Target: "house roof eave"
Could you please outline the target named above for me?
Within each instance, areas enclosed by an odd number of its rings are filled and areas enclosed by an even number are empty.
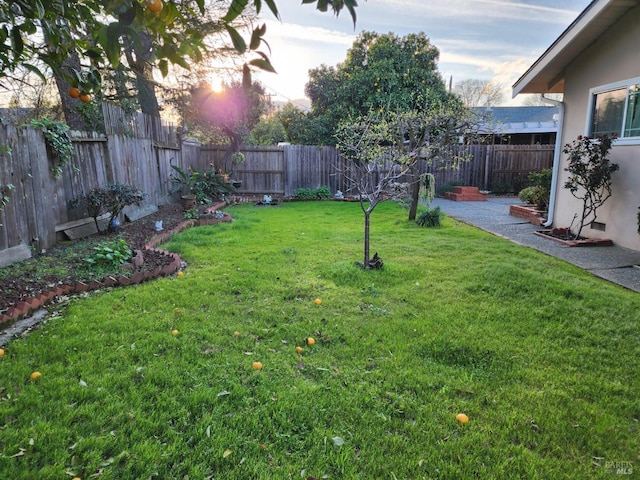
[[[514,84],[512,92],[514,97],[522,93],[563,93],[565,69],[567,65],[601,36],[630,9],[640,4],[640,0],[594,0]]]

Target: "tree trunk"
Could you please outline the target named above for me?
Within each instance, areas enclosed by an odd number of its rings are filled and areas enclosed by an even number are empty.
[[[153,68],[150,62],[153,54],[153,46],[147,34],[142,31],[138,36],[138,41],[131,40],[126,44],[124,49],[128,64],[135,75],[139,102],[142,112],[156,117],[160,117],[159,106],[155,90],[155,84],[153,80]]]
[[[368,209],[364,211],[364,254],[363,269],[369,269],[370,267],[370,219],[371,211],[372,210]]]
[[[415,221],[416,217],[419,199],[420,186],[420,178],[416,178],[416,174],[412,168],[411,177],[411,185],[410,189],[411,193],[411,202],[408,219],[410,221]]]
[[[65,120],[68,126],[73,130],[87,131],[87,127],[81,114],[78,109],[79,100],[69,96],[68,92],[71,86],[59,73],[53,73],[59,94]],[[60,71],[69,71],[74,70],[78,72],[82,71],[80,59],[76,51],[71,50],[66,58],[62,62],[60,66]],[[50,52],[54,49],[48,40],[46,27],[41,29],[45,37],[45,41]]]

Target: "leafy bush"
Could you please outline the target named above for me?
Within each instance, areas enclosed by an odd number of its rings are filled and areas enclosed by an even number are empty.
[[[531,186],[525,188],[520,191],[518,195],[520,200],[526,203],[536,205],[536,208],[543,211],[547,211],[548,209],[552,177],[552,169],[544,169],[539,172],[530,173],[528,177]]]
[[[302,200],[307,200],[328,199],[333,198],[330,189],[326,186],[322,186],[315,189],[305,188],[297,188],[294,192],[294,198]]]
[[[439,227],[441,226],[441,222],[443,215],[439,206],[433,208],[428,208],[420,213],[417,218],[416,222],[419,226],[428,228]]]
[[[538,186],[531,186],[524,189],[519,192],[518,197],[521,201],[527,204],[535,205],[540,210],[546,210],[546,206],[548,202],[548,193],[542,187]]]
[[[139,205],[144,198],[145,193],[130,185],[114,183],[110,184],[103,188],[94,189],[87,195],[85,199],[89,215],[93,218],[99,233],[101,232],[97,218],[102,214],[109,213],[110,215],[108,226],[108,230],[114,230],[113,222],[119,215],[126,206],[135,205]]]
[[[236,192],[235,188],[229,179],[229,174],[219,173],[212,169],[208,171],[186,171],[175,165],[171,165],[174,172],[169,179],[176,185],[169,193],[191,194],[196,196],[196,203],[210,203],[214,200],[223,199],[227,194]]]
[[[115,240],[103,242],[94,247],[95,252],[93,256],[85,259],[87,263],[104,267],[116,267],[128,262],[132,257],[132,252],[125,240],[121,238]]]
[[[326,186],[322,186],[317,188],[313,191],[316,196],[316,198],[321,199],[330,199],[332,196],[330,189]]]
[[[200,217],[199,210],[196,208],[190,208],[192,209],[185,210],[184,213],[184,218],[188,220],[198,220]]]

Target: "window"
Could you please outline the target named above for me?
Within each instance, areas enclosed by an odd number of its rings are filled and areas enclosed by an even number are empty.
[[[592,136],[615,133],[619,136],[617,143],[640,143],[640,77],[632,80],[595,88],[590,91],[590,108],[588,134]]]

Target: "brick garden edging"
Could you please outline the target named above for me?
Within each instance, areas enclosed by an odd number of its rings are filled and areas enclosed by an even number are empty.
[[[125,286],[138,284],[151,279],[174,274],[179,270],[182,261],[178,255],[156,247],[162,243],[167,241],[174,235],[184,230],[195,226],[210,225],[225,222],[232,222],[232,216],[225,212],[221,218],[205,218],[199,221],[193,220],[185,220],[172,229],[152,237],[144,247],[144,251],[152,251],[171,258],[170,264],[145,273],[135,273],[130,276],[122,275],[106,277],[99,281],[92,281],[88,283],[78,282],[73,285],[61,285],[19,302],[14,306],[7,309],[4,313],[0,314],[0,329],[7,327],[17,320],[27,316],[38,309],[52,302],[55,298],[60,296],[96,290],[107,287]],[[137,267],[144,263],[144,256],[143,251],[137,249],[131,262]],[[222,202],[208,208],[206,213],[212,213],[227,205]]]

